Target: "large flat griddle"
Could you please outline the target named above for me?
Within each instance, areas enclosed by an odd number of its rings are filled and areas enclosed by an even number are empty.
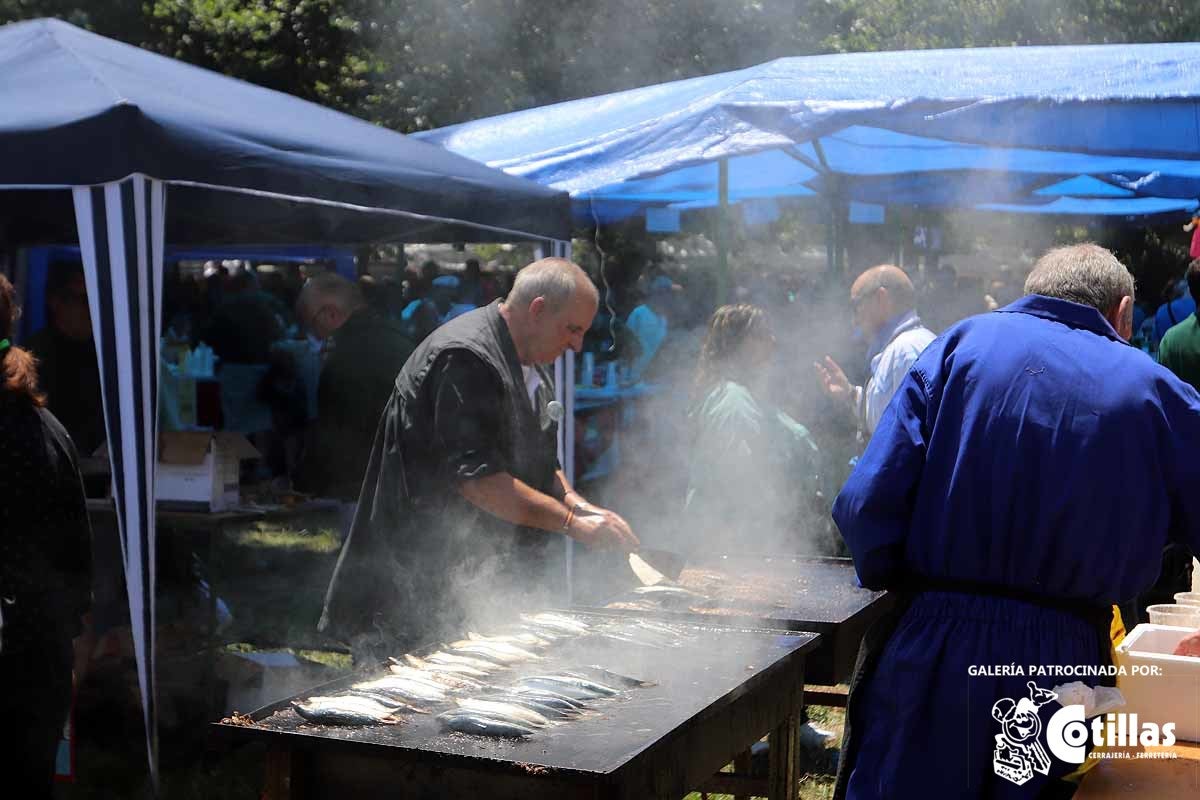
[[[620,696],[595,703],[598,714],[539,731],[526,740],[500,740],[448,732],[431,716],[407,715],[401,725],[360,728],[321,726],[306,722],[290,707],[290,700],[335,692],[367,676],[356,674],[253,711],[250,725],[215,724],[216,735],[234,740],[261,739],[292,754],[293,783],[300,797],[364,796],[388,786],[404,797],[486,796],[490,798],[573,797],[682,797],[763,736],[781,725],[802,705],[805,655],[816,647],[818,637],[812,634],[724,628],[704,622],[684,624],[690,639],[681,647],[653,648],[591,637],[548,651],[544,661],[506,673],[503,678],[594,664],[657,684],[651,687],[623,690]],[[602,616],[578,615],[597,621]]]
[[[808,683],[830,685],[848,680],[865,630],[891,607],[892,599],[884,592],[870,591],[859,586],[851,559],[795,556],[728,555],[702,560],[691,558],[678,579],[680,584],[708,597],[710,602],[694,605],[672,601],[656,602],[633,593],[625,593],[600,606],[587,607],[588,611],[667,620],[821,633],[821,645],[805,662]]]

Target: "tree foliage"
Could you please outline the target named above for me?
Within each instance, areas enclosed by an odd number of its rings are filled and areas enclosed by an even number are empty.
[[[349,112],[402,131],[436,127],[488,115],[580,97],[748,66],[780,56],[849,51],[946,47],[1193,40],[1200,37],[1200,4],[1178,0],[605,0],[599,3],[573,0],[80,0],[0,0],[0,22],[52,15],[110,37]]]

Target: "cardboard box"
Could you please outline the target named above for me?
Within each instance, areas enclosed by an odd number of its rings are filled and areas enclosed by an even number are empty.
[[[240,464],[242,460],[260,457],[259,453],[242,434],[231,432],[193,431],[166,431],[159,434],[155,495],[156,500],[204,510],[219,511],[238,506],[240,500]],[[107,458],[107,448],[103,447],[96,453]]]
[[[1175,735],[1178,740],[1200,741],[1200,658],[1173,655],[1173,650],[1185,636],[1195,633],[1195,629],[1149,624],[1138,624],[1116,648],[1117,662],[1130,673],[1119,678],[1118,685],[1128,704],[1119,711],[1137,713],[1140,720],[1160,724],[1175,722]]]
[[[183,431],[160,433],[158,465],[155,487],[156,500],[196,504],[213,512],[237,506],[240,500],[239,481],[241,460],[259,457],[259,453],[242,434],[230,432],[206,432]]]

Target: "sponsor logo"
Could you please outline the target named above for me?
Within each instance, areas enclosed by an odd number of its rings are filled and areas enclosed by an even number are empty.
[[[1045,745],[1040,741],[1043,727],[1038,710],[1058,697],[1055,692],[1040,688],[1030,680],[1027,684],[1029,695],[1018,700],[1004,697],[993,704],[991,711],[993,718],[1001,725],[1001,732],[994,737],[993,766],[997,775],[1019,786],[1025,784],[1037,774],[1048,775],[1051,765],[1050,753],[1059,761],[1069,764],[1081,765],[1088,759],[1088,745],[1103,748],[1116,748],[1140,746],[1170,746],[1175,744],[1175,723],[1159,724],[1139,721],[1137,713],[1110,713],[1087,720],[1084,706],[1075,704],[1063,706],[1050,717],[1045,726]]]
[[[1034,682],[1028,681],[1029,696],[1016,701],[1009,698],[1002,698],[994,703],[991,714],[1001,724],[1001,733],[995,736],[996,745],[993,754],[993,767],[997,775],[1019,786],[1029,781],[1036,772],[1047,776],[1051,765],[1050,758],[1040,740],[1042,725],[1038,712],[1041,707],[1058,698],[1054,692],[1037,687]]]

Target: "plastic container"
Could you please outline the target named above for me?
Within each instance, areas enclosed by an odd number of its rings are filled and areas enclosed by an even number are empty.
[[[1174,599],[1177,604],[1192,606],[1200,606],[1200,592],[1183,592],[1174,594]]]
[[[1180,627],[1186,627],[1194,629],[1200,628],[1200,606],[1179,605],[1171,604],[1157,604],[1146,607],[1150,623],[1160,625],[1170,625]]]
[[[1118,685],[1128,704],[1118,711],[1137,714],[1140,722],[1175,723],[1175,737],[1180,740],[1200,741],[1200,658],[1171,654],[1182,639],[1195,631],[1188,628],[1150,624],[1138,624],[1116,648],[1116,661],[1128,673],[1118,678]]]

